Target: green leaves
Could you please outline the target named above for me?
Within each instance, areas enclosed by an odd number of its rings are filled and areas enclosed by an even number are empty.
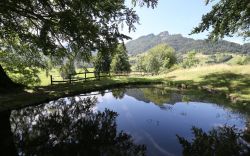
[[[181,62],[181,66],[185,68],[189,68],[194,66],[198,64],[199,62],[199,61],[196,57],[196,53],[193,49],[193,51],[188,52],[186,57],[184,58],[182,64]]]
[[[129,63],[129,59],[127,53],[126,48],[124,44],[119,44],[116,49],[115,52],[114,56],[111,63],[111,70],[116,73],[126,72],[130,72],[131,71],[130,67],[131,67]]]
[[[106,53],[105,51],[99,51],[97,54],[96,58],[95,59],[94,65],[95,71],[104,72],[109,72],[110,70],[111,58],[112,60],[110,53]]]
[[[39,83],[40,81],[38,74],[40,72],[38,68],[42,69],[46,69],[48,68],[47,59],[42,53],[41,51],[36,51],[36,48],[29,44],[26,44],[21,41],[20,41],[18,37],[13,38],[13,39],[5,42],[1,42],[2,51],[1,49],[0,52],[0,62],[4,69],[12,79],[16,82],[27,85],[34,85]]]
[[[112,49],[116,46],[118,42],[130,38],[118,31],[121,24],[127,24],[129,31],[135,30],[134,24],[139,22],[139,18],[133,9],[125,6],[124,0],[70,0],[52,0],[48,1],[40,0],[0,0],[0,42],[1,50],[8,53],[0,62],[1,64],[5,64],[6,70],[9,65],[12,69],[8,69],[9,72],[14,71],[14,66],[20,71],[19,67],[23,69],[31,66],[34,67],[46,67],[46,63],[43,58],[48,56],[50,57],[54,57],[53,63],[55,64],[59,62],[64,58],[68,58],[72,56],[72,51],[77,51],[78,55],[85,61],[89,61],[92,52],[98,51],[100,59],[98,70],[109,71],[111,59],[110,49]],[[150,6],[155,7],[157,3],[157,0],[144,0],[139,2],[142,4],[147,4]],[[69,63],[67,66],[72,69],[72,63]],[[62,71],[67,73],[67,67]],[[59,61],[54,61],[56,56]],[[11,62],[16,60],[15,65]],[[16,64],[21,64],[21,66]]]
[[[250,37],[250,4],[249,0],[221,0],[213,6],[211,11],[207,14],[203,15],[201,23],[196,27],[195,27],[191,33],[191,34],[200,33],[206,31],[210,31],[209,38],[209,39],[214,40],[216,40],[222,38],[226,36],[231,36],[235,34],[242,36],[246,39]],[[211,0],[207,0],[206,3],[207,5],[210,1]]]
[[[119,28],[120,24],[124,23],[128,25],[129,30],[135,30],[134,24],[138,22],[139,18],[133,9],[126,7],[123,0],[107,0],[101,1],[97,0],[87,1],[78,0],[70,1],[63,0],[49,1],[43,1],[37,0],[33,1],[29,0],[14,1],[6,0],[0,1],[0,26],[1,24],[0,33],[0,38],[2,39],[9,40],[11,36],[7,34],[16,34],[23,42],[35,45],[37,48],[41,48],[45,54],[56,53],[61,48],[65,48],[63,43],[79,45],[80,49],[87,49],[91,51],[104,47],[108,47],[115,44],[120,40],[128,38],[129,37],[119,32]],[[140,2],[140,4],[146,4],[153,7],[157,5],[157,0],[145,0]]]
[[[158,0],[132,0],[132,3],[135,7],[137,4],[142,7],[145,5],[147,5],[147,7],[150,7],[155,8],[157,6],[158,2]]]
[[[168,69],[173,66],[176,62],[175,50],[171,47],[165,44],[160,44],[152,48],[143,56],[141,56],[137,62],[137,67],[139,71],[141,69],[148,72],[152,72],[157,73],[161,70],[163,70]]]

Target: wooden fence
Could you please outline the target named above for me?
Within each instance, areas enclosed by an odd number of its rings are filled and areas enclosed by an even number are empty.
[[[94,79],[99,80],[102,78],[100,77],[111,77],[110,73],[106,72],[87,72],[86,70],[86,72],[71,74],[68,75],[68,78],[62,80],[58,80],[58,78],[56,81],[56,77],[61,77],[59,76],[54,76],[50,75],[50,78],[51,84],[58,83],[70,83],[80,81],[86,81],[90,79]],[[91,74],[92,74],[92,76],[87,76]]]
[[[110,78],[116,76],[146,76],[153,75],[153,73],[144,72],[138,71],[127,72],[119,73],[101,72],[90,72],[86,71],[86,72],[77,73],[73,74],[69,74],[68,77],[68,78],[60,80],[57,78],[60,77],[61,79],[61,76],[54,76],[50,75],[50,77],[51,85],[57,83],[69,83],[82,81],[86,81],[90,79],[100,80],[103,77],[108,77]],[[92,76],[88,76],[91,74],[92,74]]]
[[[116,73],[112,73],[112,76],[152,76],[155,74],[150,72],[136,71],[132,71],[130,72]]]

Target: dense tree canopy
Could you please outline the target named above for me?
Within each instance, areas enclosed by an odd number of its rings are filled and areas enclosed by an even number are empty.
[[[12,49],[16,54],[24,46],[30,50],[32,55],[36,53],[42,53],[46,55],[50,55],[62,57],[67,55],[75,46],[79,52],[89,57],[93,51],[107,51],[102,49],[112,48],[113,45],[116,45],[119,40],[128,39],[129,37],[119,32],[119,28],[125,23],[130,31],[136,30],[134,24],[138,22],[139,18],[133,9],[125,6],[124,0],[105,0],[101,1],[97,0],[75,0],[73,1],[65,0],[0,0],[0,40],[1,50]],[[132,0],[133,4],[142,6],[147,4],[147,7],[155,7],[158,0]],[[0,77],[0,86],[6,86],[11,82],[3,71],[2,62],[0,65],[1,72]],[[17,41],[16,47],[21,47],[14,49],[12,42]]]
[[[250,38],[250,1],[248,0],[221,0],[218,2],[213,6],[211,11],[206,14],[202,16],[202,21],[197,27],[196,26],[192,32],[193,33],[198,33],[203,32],[208,30],[211,31],[209,37],[211,39],[215,39],[222,38],[225,36],[233,36],[231,35],[237,34],[246,38]],[[206,4],[210,3],[211,2],[215,0],[206,0]]]
[[[120,23],[126,23],[130,31],[135,29],[134,23],[138,22],[139,18],[133,9],[126,7],[123,0],[106,0],[102,1],[96,0],[76,0],[72,1],[64,0],[47,1],[41,0],[2,0],[0,3],[0,26],[1,24],[0,33],[1,41],[12,39],[13,37],[17,37],[24,43],[34,46],[38,49],[42,49],[46,53],[53,53],[64,49],[64,45],[66,42],[69,46],[76,45],[84,52],[89,52],[112,44],[118,40],[128,37],[120,33],[118,29]],[[154,0],[144,0],[139,2],[140,5],[148,4],[148,6],[154,7],[158,1]],[[131,1],[136,4],[136,0]]]
[[[40,81],[37,75],[39,72],[38,67],[41,69],[46,69],[48,66],[48,62],[47,64],[46,57],[40,52],[36,52],[34,53],[33,49],[27,45],[24,45],[20,46],[20,44],[18,40],[14,40],[10,43],[4,43],[0,44],[0,47],[5,47],[5,49],[0,49],[0,64],[5,67],[5,71],[10,75],[12,79],[23,84],[27,85],[31,85],[39,83]],[[11,46],[7,45],[11,44]]]

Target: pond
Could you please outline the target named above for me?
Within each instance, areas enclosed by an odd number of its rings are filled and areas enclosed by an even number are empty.
[[[249,113],[232,109],[222,102],[217,104],[207,95],[202,97],[192,96],[176,91],[172,91],[162,87],[135,87],[133,88],[120,88],[63,98],[36,106],[32,106],[17,110],[1,113],[1,123],[5,124],[0,137],[4,151],[10,154],[18,153],[18,155],[105,155],[148,155],[150,156],[194,154],[199,155],[204,154],[211,155],[211,152],[216,155],[224,154],[245,155],[249,154],[249,144],[245,141],[243,136],[249,129]]]

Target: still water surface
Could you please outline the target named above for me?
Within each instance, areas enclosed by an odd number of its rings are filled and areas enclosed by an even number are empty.
[[[190,129],[194,126],[201,129],[205,132],[209,131],[213,128],[227,126],[234,126],[238,129],[244,131],[246,128],[249,117],[246,112],[245,114],[219,104],[211,103],[205,99],[203,102],[196,102],[191,99],[187,102],[182,102],[185,96],[175,92],[170,93],[158,88],[129,88],[125,89],[116,89],[90,93],[77,96],[64,98],[37,106],[28,107],[20,110],[13,110],[10,115],[10,125],[14,140],[16,151],[19,155],[119,155],[147,155],[151,156],[172,155],[182,155],[183,151],[183,147],[178,139],[177,135],[182,137],[189,141],[195,137]]]

